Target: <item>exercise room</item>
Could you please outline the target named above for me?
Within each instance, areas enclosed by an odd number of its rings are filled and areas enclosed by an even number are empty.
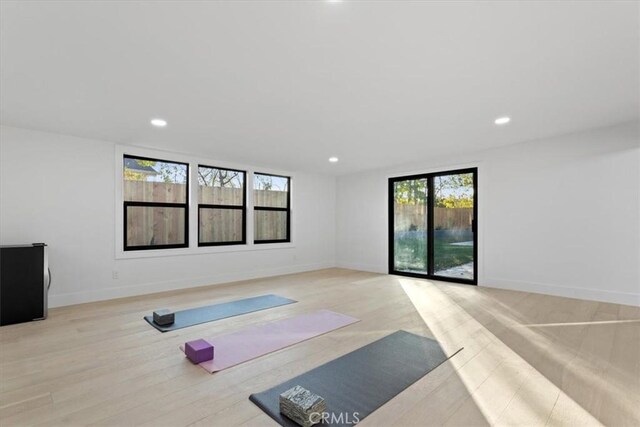
[[[577,426],[640,426],[640,1],[376,1],[372,0],[120,1],[0,1],[0,426],[224,426]]]

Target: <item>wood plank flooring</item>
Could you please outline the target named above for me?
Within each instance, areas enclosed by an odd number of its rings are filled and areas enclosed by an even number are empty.
[[[361,422],[363,426],[449,425],[456,426],[511,425],[640,426],[640,308],[634,307],[337,269],[326,270],[52,309],[47,321],[0,327],[0,426],[62,425],[142,426],[268,426],[276,424],[247,399],[250,393],[263,390],[400,329],[437,339],[448,353],[464,346],[463,350]],[[178,345],[192,339],[235,331],[240,328],[324,308],[361,318],[362,322],[212,375],[189,363],[178,349]],[[296,299],[299,303],[161,334],[141,319],[155,308],[170,307],[176,310],[269,293]]]

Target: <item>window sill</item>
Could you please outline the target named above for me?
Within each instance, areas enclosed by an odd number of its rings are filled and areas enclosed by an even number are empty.
[[[223,253],[244,252],[285,249],[291,249],[295,248],[295,244],[291,242],[285,243],[259,244],[232,245],[226,246],[209,246],[168,249],[158,249],[142,250],[138,251],[134,250],[124,251],[120,250],[116,251],[115,259],[133,259],[178,256],[201,255]]]

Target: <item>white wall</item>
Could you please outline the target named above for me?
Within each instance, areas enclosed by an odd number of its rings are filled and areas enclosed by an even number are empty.
[[[49,298],[51,306],[56,306],[189,287],[330,267],[335,265],[335,177],[296,173],[292,191],[294,247],[283,249],[262,249],[250,251],[128,259],[115,259],[115,147],[113,143],[1,126],[0,136],[0,244],[46,242],[49,246],[49,259],[54,279]],[[118,271],[118,280],[111,277],[114,270]]]
[[[456,157],[430,159],[396,168],[339,177],[337,184],[337,261],[339,266],[379,272],[387,272],[387,179],[391,176],[475,166],[479,167],[479,285],[531,291],[571,297],[640,305],[640,142],[638,121],[617,126],[514,145]]]
[[[387,272],[387,177],[469,166],[479,166],[479,279],[481,285],[640,305],[640,155],[639,126],[637,122],[456,157],[427,159],[400,167],[339,177],[337,182],[331,177],[298,173],[293,188],[295,248],[132,259],[115,259],[114,143],[5,127],[0,128],[0,244],[44,241],[50,245],[50,259],[54,280],[49,300],[53,306],[328,267],[336,265],[378,272]],[[119,280],[112,279],[112,270],[119,271]]]

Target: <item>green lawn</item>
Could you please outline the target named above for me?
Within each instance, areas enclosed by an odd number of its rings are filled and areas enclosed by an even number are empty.
[[[473,261],[473,246],[460,246],[452,245],[448,242],[444,241],[441,239],[435,239],[434,244],[434,251],[435,255],[434,262],[434,271],[439,271],[469,263]]]
[[[422,271],[426,272],[427,256],[426,242],[420,238],[405,237],[396,240],[395,246],[396,260],[396,269],[401,270]],[[438,271],[462,265],[473,261],[473,246],[463,246],[451,245],[449,240],[436,238],[434,242],[435,262],[434,271]]]

